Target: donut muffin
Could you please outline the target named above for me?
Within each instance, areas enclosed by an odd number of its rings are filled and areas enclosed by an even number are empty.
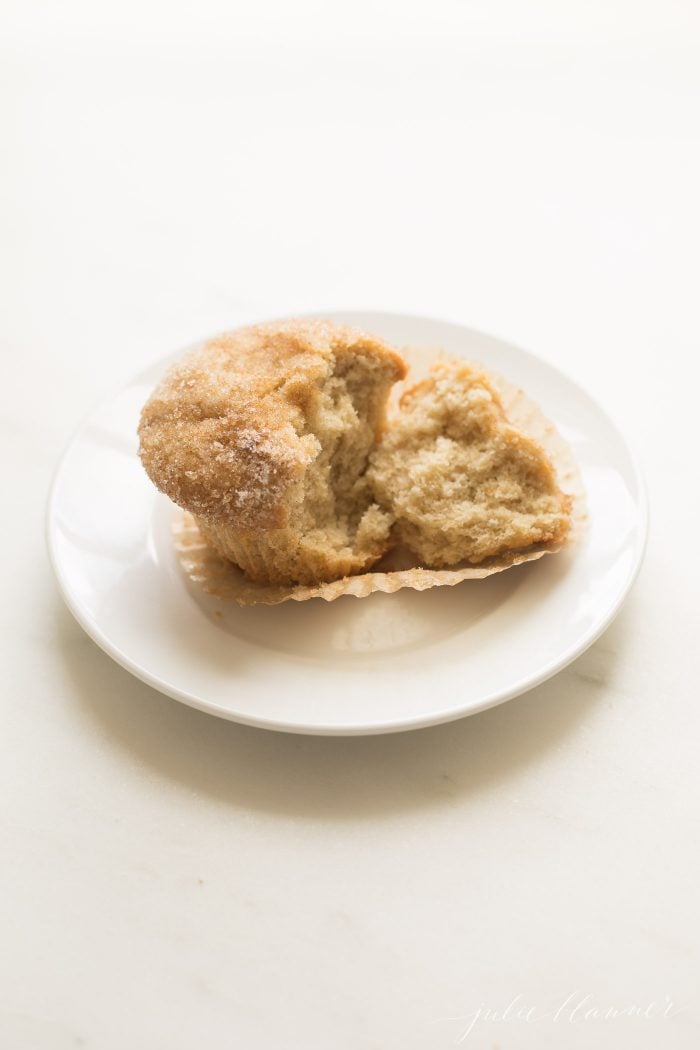
[[[220,336],[196,349],[170,369],[143,409],[139,429],[141,461],[153,483],[179,505],[193,514],[206,541],[254,580],[269,583],[317,583],[365,571],[390,548],[392,511],[377,505],[365,474],[369,457],[384,428],[387,397],[394,382],[405,376],[406,366],[401,356],[381,341],[358,330],[324,321],[299,320],[253,326]]]

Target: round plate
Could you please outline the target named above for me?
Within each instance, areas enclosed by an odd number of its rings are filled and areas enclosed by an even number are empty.
[[[585,538],[573,549],[487,578],[421,592],[376,593],[361,600],[348,595],[329,604],[319,599],[270,607],[237,608],[191,590],[176,560],[170,535],[174,506],[151,485],[137,458],[136,430],[140,409],[171,358],[146,370],[84,422],[60,462],[48,503],[48,539],[51,558],[64,599],[82,627],[118,663],[156,689],[211,714],[265,728],[313,734],[371,734],[422,727],[474,713],[518,695],[553,675],[589,647],[614,618],[640,567],[646,536],[646,499],[640,475],[620,434],[590,397],[552,366],[513,346],[456,324],[408,316],[360,312],[322,315],[361,327],[396,345],[431,346],[481,363],[518,384],[540,405],[574,450],[586,488],[590,525]]]

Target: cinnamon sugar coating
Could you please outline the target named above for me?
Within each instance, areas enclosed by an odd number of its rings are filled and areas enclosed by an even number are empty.
[[[333,374],[339,357],[353,355],[376,363],[392,382],[405,374],[404,360],[384,343],[356,329],[318,320],[292,320],[284,322],[258,325],[221,335],[196,349],[170,369],[143,409],[139,429],[141,462],[155,485],[175,502],[207,523],[245,530],[280,530],[289,524],[294,492],[322,448],[308,421],[318,411],[323,385]]]

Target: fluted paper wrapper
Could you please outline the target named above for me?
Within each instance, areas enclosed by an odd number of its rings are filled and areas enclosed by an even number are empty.
[[[463,581],[481,579],[523,563],[533,561],[571,546],[580,538],[586,522],[585,499],[580,473],[570,448],[537,406],[518,388],[494,373],[487,373],[500,395],[511,424],[538,442],[545,450],[555,468],[559,485],[572,498],[572,522],[570,532],[562,543],[537,545],[484,560],[477,565],[465,563],[448,569],[435,570],[422,567],[412,552],[404,548],[396,548],[382,558],[371,571],[314,586],[263,584],[253,582],[236,566],[219,555],[206,544],[191,513],[179,511],[173,525],[175,548],[181,566],[189,580],[209,595],[243,605],[275,605],[289,600],[302,601],[317,597],[330,602],[343,595],[365,597],[376,591],[392,593],[406,587],[419,591],[438,586],[452,586]],[[397,400],[405,388],[417,382],[440,356],[436,351],[403,349],[402,353],[412,368],[407,380],[397,386],[394,396]]]

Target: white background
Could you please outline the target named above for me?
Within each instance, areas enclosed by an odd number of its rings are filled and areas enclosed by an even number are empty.
[[[3,516],[0,936],[0,1046],[9,1050],[242,1048],[435,1050],[456,1045],[479,1007],[510,1014],[477,1023],[462,1044],[490,1050],[693,1049],[698,1043],[698,790],[697,355],[699,350],[700,10],[694,0],[540,2],[118,4],[3,2],[0,168]],[[639,453],[650,483],[653,529],[645,568],[619,619],[598,644],[568,670],[521,699],[459,723],[399,736],[346,740],[283,736],[226,724],[178,705],[128,677],[87,639],[60,604],[42,545],[44,498],[61,446],[92,403],[148,363],[201,336],[252,318],[329,308],[402,310],[451,318],[513,340],[562,366],[608,408]],[[674,1002],[669,1017],[585,1019],[585,1010],[664,1004]]]

